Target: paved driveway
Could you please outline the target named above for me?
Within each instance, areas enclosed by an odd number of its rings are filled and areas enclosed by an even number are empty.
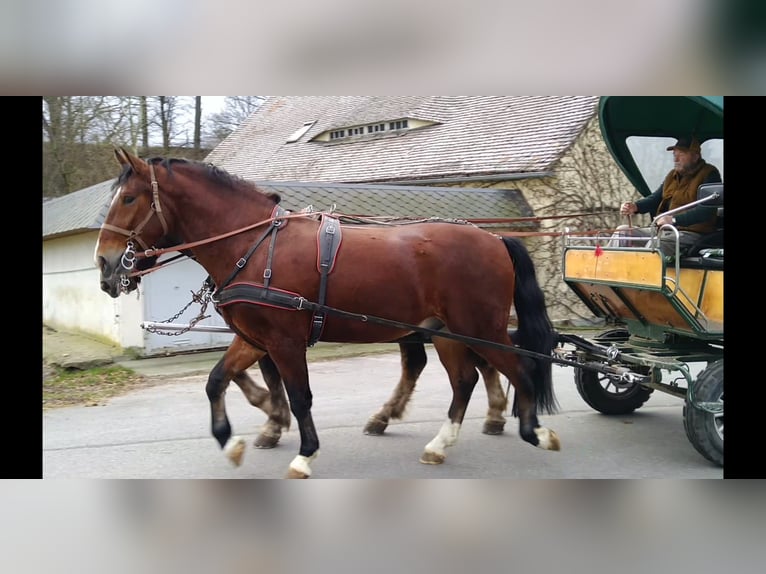
[[[320,455],[313,465],[313,478],[723,478],[723,471],[704,460],[688,442],[682,425],[682,400],[656,391],[643,408],[628,416],[606,417],[590,409],[577,394],[569,367],[554,367],[554,385],[562,410],[556,415],[541,415],[541,421],[559,434],[563,446],[560,452],[541,451],[520,440],[516,420],[509,417],[504,436],[486,436],[481,433],[487,398],[481,382],[477,385],[457,444],[448,450],[447,461],[439,467],[418,463],[423,448],[435,435],[444,421],[451,394],[446,377],[433,349],[429,347],[429,362],[419,382],[405,420],[392,423],[384,437],[365,436],[361,431],[369,415],[378,409],[388,397],[399,377],[399,352],[314,363],[309,365],[314,401],[313,413],[320,440]],[[205,389],[206,375],[164,379],[157,385],[113,399],[105,406],[55,409],[44,414],[43,444],[43,478],[281,478],[299,449],[299,436],[295,424],[283,437],[277,449],[257,450],[250,446],[266,416],[248,404],[235,384],[227,391],[227,409],[234,432],[245,437],[249,444],[241,467],[235,469],[224,458],[209,429],[210,418]],[[258,369],[250,371],[260,381]]]

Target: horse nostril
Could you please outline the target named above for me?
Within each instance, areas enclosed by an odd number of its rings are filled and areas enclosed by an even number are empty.
[[[101,281],[100,284],[101,290],[105,292],[109,292],[110,288],[110,287],[109,283],[105,281]]]

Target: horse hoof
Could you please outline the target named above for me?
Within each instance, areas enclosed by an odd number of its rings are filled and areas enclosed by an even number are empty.
[[[313,455],[309,456],[298,455],[294,458],[289,467],[285,478],[292,479],[305,479],[310,477],[311,473],[310,463],[317,458],[319,451],[317,450]]]
[[[276,447],[281,436],[282,435],[276,435],[269,433],[262,433],[254,440],[254,447],[260,449],[270,449]]]
[[[231,437],[227,442],[224,448],[224,454],[235,467],[239,467],[241,464],[245,449],[245,441],[240,437]]]
[[[483,428],[482,433],[488,435],[498,435],[503,434],[505,422],[503,421],[485,421]]]
[[[388,426],[388,422],[380,418],[373,416],[368,421],[364,429],[364,434],[377,436],[382,435]]]
[[[309,475],[295,469],[289,468],[287,473],[285,476],[286,479],[308,479]]]
[[[545,450],[560,451],[561,446],[559,437],[553,430],[543,427],[535,428],[535,432],[539,441],[537,446]]]
[[[445,455],[436,453],[431,451],[424,451],[419,461],[424,464],[436,465],[441,464],[445,461],[446,457]]]

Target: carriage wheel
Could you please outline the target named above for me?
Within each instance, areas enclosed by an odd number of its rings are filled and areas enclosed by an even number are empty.
[[[684,427],[688,438],[697,451],[707,459],[719,466],[723,466],[723,445],[724,417],[723,412],[716,414],[706,412],[695,408],[686,402],[683,411]],[[693,383],[694,396],[697,401],[708,402],[723,402],[723,360],[721,359],[707,366],[699,375]]]
[[[641,407],[648,400],[654,389],[644,387],[636,383],[631,384],[617,383],[602,373],[581,368],[574,368],[576,387],[580,395],[587,404],[594,409],[606,415],[622,415],[630,413]],[[603,344],[610,342],[623,342],[628,340],[629,332],[625,329],[613,329],[604,332],[595,337],[596,342]],[[645,374],[649,374],[649,367],[636,367],[635,371]]]

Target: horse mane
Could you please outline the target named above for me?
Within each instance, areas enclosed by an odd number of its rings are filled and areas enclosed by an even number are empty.
[[[153,157],[144,161],[152,165],[160,164],[172,175],[174,166],[187,166],[200,171],[208,178],[231,189],[238,190],[244,190],[246,194],[255,192],[265,196],[276,203],[280,203],[282,197],[276,193],[263,191],[252,182],[234,174],[228,172],[222,168],[210,163],[182,158],[173,158]],[[112,191],[125,183],[133,173],[131,165],[125,165],[117,179],[112,186]]]

